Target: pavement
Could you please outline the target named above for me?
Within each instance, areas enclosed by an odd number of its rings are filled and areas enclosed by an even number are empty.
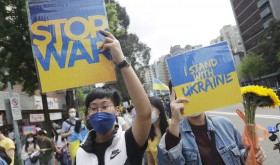
[[[268,108],[258,108],[256,112],[256,124],[262,126],[267,129],[268,126],[274,126],[278,123],[280,123],[280,112],[279,107],[274,108],[276,109]],[[237,130],[242,134],[243,132],[244,123],[242,119],[237,115],[236,110],[237,109],[239,109],[243,111],[244,109],[242,104],[238,104],[230,106],[221,108],[206,112],[209,114],[214,115],[218,115],[226,117],[230,119],[234,124]],[[260,144],[263,148],[265,151],[267,155],[267,159],[264,163],[264,165],[279,165],[280,163],[280,154],[279,150],[273,150],[273,147],[276,142],[277,144],[277,139],[274,143],[268,139],[265,140],[260,142]],[[263,136],[263,132],[259,130],[259,136],[261,137]],[[277,134],[280,139],[280,133],[277,133]],[[269,136],[271,135],[270,133]]]

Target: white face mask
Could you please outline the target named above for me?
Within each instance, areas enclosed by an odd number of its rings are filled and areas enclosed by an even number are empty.
[[[61,129],[56,130],[57,133],[60,134],[61,133]]]
[[[71,112],[70,114],[69,112],[69,116],[72,118],[75,118],[76,117],[76,113],[75,112]]]
[[[154,111],[151,113],[152,124],[153,124],[157,121],[159,116],[156,115]]]
[[[27,140],[28,142],[32,142],[33,140],[33,138],[28,138]]]

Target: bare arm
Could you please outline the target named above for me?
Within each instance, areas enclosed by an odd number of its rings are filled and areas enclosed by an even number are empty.
[[[6,151],[7,155],[11,158],[13,158],[15,151],[15,149],[10,149]]]
[[[60,148],[63,149],[67,146],[68,142],[67,140],[64,140],[64,143],[62,147]]]
[[[67,132],[69,133],[61,133],[61,138],[66,138],[70,136],[71,136],[72,132]]]
[[[132,126],[132,132],[135,139],[137,143],[140,147],[144,145],[147,140],[150,131],[151,123],[151,106],[147,96],[140,81],[131,66],[129,67],[125,67],[121,69],[121,72],[126,85],[126,87],[135,107],[137,115],[135,120]],[[109,50],[112,55],[113,61],[117,64],[123,61],[124,57],[119,41],[110,33],[103,30],[99,31],[106,36],[106,37],[101,47],[101,52],[102,52],[107,49],[109,49]]]
[[[150,151],[146,151],[147,159],[147,161],[148,165],[154,165],[155,163],[153,162],[155,162]]]
[[[57,142],[56,144],[55,140],[52,139],[52,141],[55,151],[59,151],[59,149],[57,147]]]

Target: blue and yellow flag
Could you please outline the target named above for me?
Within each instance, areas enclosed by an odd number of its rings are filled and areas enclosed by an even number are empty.
[[[167,86],[159,80],[155,78],[153,80],[153,90],[158,90],[169,91],[169,90],[168,86]]]

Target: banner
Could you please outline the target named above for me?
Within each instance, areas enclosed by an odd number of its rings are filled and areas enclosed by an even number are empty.
[[[25,136],[31,133],[35,135],[37,133],[36,126],[35,125],[31,125],[29,126],[23,126],[22,128],[22,132],[23,136]]]
[[[27,2],[28,10],[30,32],[31,36],[32,48],[41,89],[42,93],[53,91],[61,90],[83,86],[91,85],[97,83],[115,81],[116,79],[114,67],[111,56],[108,52],[102,54],[98,48],[102,43],[104,36],[98,31],[101,29],[108,29],[108,23],[106,14],[105,5],[103,0],[61,0],[57,1],[41,1]]]
[[[60,112],[56,112],[58,113],[49,113],[50,117],[50,120],[58,120],[62,119],[62,113]]]
[[[45,119],[44,114],[30,114],[30,122],[41,122],[45,121]]]
[[[203,48],[195,50],[169,58],[166,60],[171,77],[173,85],[175,89],[177,98],[187,98],[191,101],[185,104],[184,116],[198,113],[209,110],[234,104],[241,103],[242,101],[242,97],[239,83],[230,51],[226,42],[220,43]]]
[[[47,100],[49,110],[50,109],[59,109],[58,100],[57,98],[52,98],[48,97]],[[43,108],[42,100],[41,96],[34,96],[35,102],[35,109],[39,109],[42,110]]]

